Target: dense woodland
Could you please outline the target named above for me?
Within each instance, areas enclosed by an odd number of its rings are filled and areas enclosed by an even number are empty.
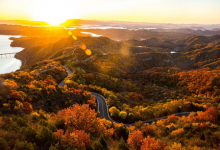
[[[74,149],[101,150],[105,149],[112,150],[168,150],[209,150],[219,149],[220,137],[220,70],[219,66],[220,50],[220,35],[205,36],[174,32],[152,32],[148,34],[144,32],[126,30],[122,32],[128,32],[138,37],[122,41],[115,41],[107,37],[90,37],[77,35],[78,30],[68,31],[60,36],[47,36],[41,28],[34,31],[26,29],[21,30],[30,34],[26,36],[13,39],[11,46],[22,46],[24,50],[16,54],[16,57],[23,56],[25,62],[20,70],[10,73],[0,75],[0,149],[31,150],[53,150]],[[118,124],[99,118],[96,99],[89,91],[99,93],[106,98],[111,118],[120,123]],[[170,115],[167,119],[159,120],[150,124],[141,122],[143,121],[161,117]],[[188,116],[178,117],[172,114],[180,112],[193,112]],[[69,75],[63,65],[67,65],[73,73]],[[104,35],[109,30],[97,30],[96,32]],[[134,125],[126,126],[122,123],[135,123]],[[59,83],[64,80],[65,86],[61,87]],[[143,34],[147,35],[144,40],[140,40]],[[37,33],[36,37],[32,32]]]

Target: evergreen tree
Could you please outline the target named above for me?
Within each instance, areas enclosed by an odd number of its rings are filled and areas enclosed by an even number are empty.
[[[129,150],[129,148],[125,142],[123,138],[121,138],[117,148],[119,149],[117,150]]]

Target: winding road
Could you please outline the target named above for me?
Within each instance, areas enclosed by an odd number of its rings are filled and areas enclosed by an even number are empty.
[[[93,92],[91,92],[96,98],[98,106],[98,110],[100,113],[100,118],[102,119],[106,118],[105,119],[116,123],[120,123],[112,119],[109,115],[108,107],[107,106],[106,99],[101,95],[97,93]],[[169,116],[167,116],[166,116],[162,117],[154,119],[143,121],[143,123],[151,123],[156,121],[158,120],[165,119]],[[187,116],[192,112],[182,112],[173,114],[172,115],[179,116]],[[68,75],[72,74],[72,72],[65,64],[64,66],[66,69],[68,73]],[[65,85],[63,80],[59,85],[63,87]],[[127,126],[131,125],[135,125],[135,123],[131,123],[133,124],[124,124]],[[171,116],[170,114],[169,117],[170,116]]]

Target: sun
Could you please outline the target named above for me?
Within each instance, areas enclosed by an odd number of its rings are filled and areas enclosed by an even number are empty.
[[[68,0],[63,1],[59,0],[38,0],[34,2],[32,6],[32,16],[33,20],[40,21],[44,21],[50,24],[51,25],[58,25],[66,21],[67,19],[78,18],[80,17],[80,11],[79,6],[76,6],[72,1]]]

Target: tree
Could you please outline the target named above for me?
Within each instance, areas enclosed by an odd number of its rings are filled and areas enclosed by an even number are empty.
[[[104,150],[103,146],[102,145],[99,141],[94,141],[92,144],[92,149],[95,150]]]
[[[134,114],[133,113],[129,113],[128,116],[131,121],[135,120],[134,119]]]
[[[102,134],[101,134],[99,138],[99,141],[103,147],[104,148],[106,149],[107,148],[107,144]]]
[[[205,111],[205,120],[207,121],[214,122],[212,123],[217,122],[219,114],[218,108],[217,110],[215,107],[212,107],[210,108],[209,109]]]
[[[122,110],[119,114],[119,117],[123,119],[125,119],[127,116],[127,112],[123,111]]]
[[[162,150],[166,149],[165,143],[164,145],[159,139],[155,140],[156,139],[148,137],[146,138],[145,138],[141,146],[141,150]]]
[[[110,108],[109,111],[111,116],[116,117],[117,117],[120,111],[121,110],[119,110],[114,106]]]
[[[6,150],[10,150],[10,146],[8,144],[6,140],[1,137],[0,138],[0,149],[4,150],[2,149]]]
[[[129,150],[129,148],[125,142],[123,138],[121,138],[118,144],[118,148],[117,146],[118,150]]]
[[[57,150],[56,147],[55,148],[52,144],[49,149],[50,150]]]
[[[18,140],[15,145],[14,150],[34,150],[33,144],[31,142],[29,143],[26,141],[20,141]]]
[[[125,125],[121,125],[121,126],[116,128],[115,131],[115,136],[118,137],[119,140],[122,136],[124,140],[127,141],[129,132],[127,128],[126,129]]]
[[[220,97],[216,97],[212,100],[216,103],[220,103]]]
[[[23,102],[23,108],[25,113],[31,113],[33,110],[33,108],[32,108],[30,103],[26,102]]]
[[[130,132],[128,136],[128,141],[127,142],[130,147],[134,150],[140,150],[143,140],[143,136],[141,131],[137,130],[136,131]]]
[[[96,115],[97,115],[95,111],[88,107],[90,106],[87,104],[81,105],[77,104],[73,105],[73,106],[63,110],[59,111],[55,117],[55,119],[59,118],[64,120],[66,125],[74,128],[78,130],[85,130],[87,132],[91,132],[91,128],[96,121],[94,121],[98,119],[96,119]]]
[[[81,130],[77,130],[73,129],[71,133],[67,131],[65,133],[62,137],[63,140],[66,146],[71,147],[77,148],[82,150],[86,150],[86,148],[88,148],[91,144],[90,135]]]

